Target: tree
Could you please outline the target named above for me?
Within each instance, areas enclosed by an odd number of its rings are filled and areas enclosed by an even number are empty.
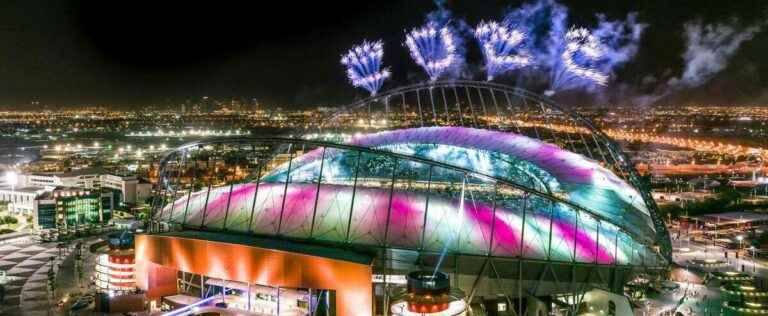
[[[12,216],[8,215],[2,217],[2,220],[3,224],[8,225],[16,224],[18,223],[18,219]]]
[[[51,294],[51,296],[55,296],[56,283],[55,281],[56,277],[56,273],[54,269],[55,261],[54,257],[50,257],[50,266],[47,275],[48,283],[48,287]]]
[[[7,215],[5,216],[0,216],[0,225],[10,225],[17,224],[18,222],[18,221],[15,217]]]
[[[768,248],[768,230],[762,232],[758,238],[753,242],[755,247],[760,248]]]

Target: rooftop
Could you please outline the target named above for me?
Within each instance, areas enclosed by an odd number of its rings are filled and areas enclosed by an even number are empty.
[[[31,186],[18,187],[4,186],[0,186],[0,190],[6,191],[10,191],[28,193],[39,193],[40,191],[44,191],[45,189],[41,187]]]
[[[718,221],[722,224],[733,222],[747,222],[764,221],[768,221],[768,214],[763,213],[747,212],[737,212],[730,212],[704,215],[691,217],[691,218],[696,219],[707,222]]]
[[[368,254],[338,247],[317,245],[286,240],[259,237],[250,235],[216,232],[188,230],[184,231],[159,233],[155,235],[192,239],[197,239],[218,242],[229,243],[283,251],[333,259],[368,265],[372,263],[373,256]]]
[[[50,176],[69,177],[73,177],[77,176],[86,175],[105,174],[107,172],[103,168],[95,167],[90,167],[88,168],[76,169],[63,172],[51,172],[33,173],[29,175],[38,176]]]

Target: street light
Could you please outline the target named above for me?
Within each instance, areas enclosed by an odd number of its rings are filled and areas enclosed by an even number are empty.
[[[5,174],[5,181],[12,187],[12,191],[13,191],[13,187],[18,183],[18,175],[16,172],[12,171],[7,171]]]
[[[739,235],[735,238],[739,241],[739,248],[737,249],[735,262],[736,262],[737,266],[739,264],[739,260],[740,256],[739,255],[742,249],[742,245],[744,237],[743,235]],[[743,272],[744,268],[742,263],[741,267],[741,271]],[[737,267],[738,269],[738,266]]]
[[[18,181],[18,174],[14,171],[10,170],[5,172],[5,180],[7,183],[11,188],[11,195],[15,195],[15,186],[17,185]],[[11,204],[8,205],[8,210],[10,211],[14,209],[14,207],[11,207]]]

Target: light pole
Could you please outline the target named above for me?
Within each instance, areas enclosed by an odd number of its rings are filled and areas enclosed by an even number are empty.
[[[18,181],[18,175],[15,171],[11,170],[7,171],[4,176],[5,180],[5,181],[11,188],[11,195],[13,196],[15,193],[15,186],[17,185]],[[9,203],[9,207],[8,211],[10,215],[11,212],[10,205],[12,205],[13,204]],[[12,196],[11,200],[16,200]]]
[[[742,247],[743,239],[744,239],[743,235],[739,235],[735,238],[739,241],[739,246],[736,253],[736,258],[737,269],[739,269],[738,265],[739,265],[740,256],[739,255],[741,251]],[[743,265],[742,263],[741,271],[743,272]]]
[[[743,235],[740,235],[736,237],[739,242],[739,245],[738,252],[740,252],[742,248],[742,245],[744,237]]]
[[[15,186],[18,182],[18,174],[14,171],[7,171],[5,174],[5,180],[11,187],[13,191]]]

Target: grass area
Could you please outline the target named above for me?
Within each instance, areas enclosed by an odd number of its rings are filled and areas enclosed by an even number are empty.
[[[6,212],[0,212],[0,234],[5,234],[15,232],[22,224],[26,219],[21,218],[8,214],[6,210]]]

